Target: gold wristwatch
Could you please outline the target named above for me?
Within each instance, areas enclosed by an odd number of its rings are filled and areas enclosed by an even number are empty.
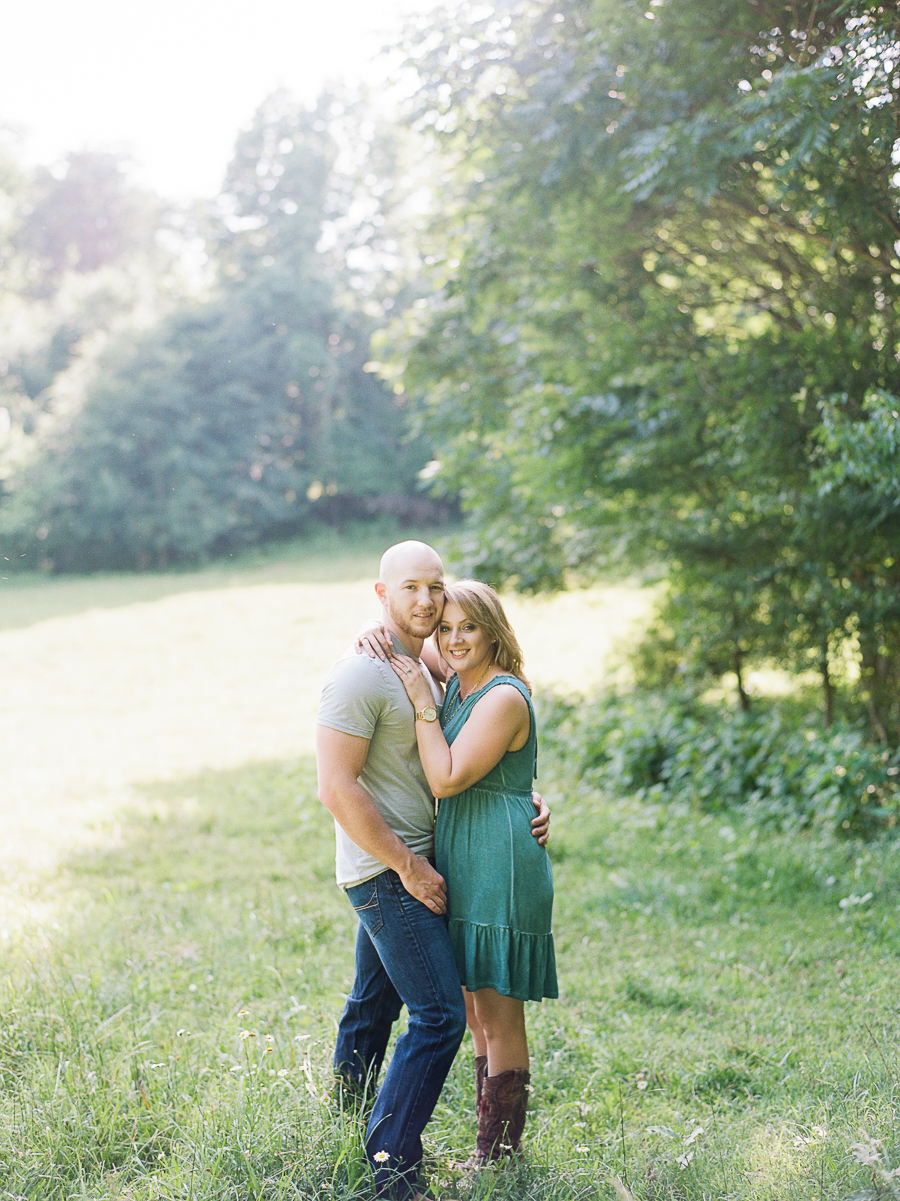
[[[436,720],[437,716],[437,710],[433,707],[429,706],[420,711],[416,711],[415,716],[415,720],[422,720],[428,722],[432,722]]]

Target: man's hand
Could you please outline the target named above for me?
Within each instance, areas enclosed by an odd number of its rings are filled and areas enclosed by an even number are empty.
[[[401,882],[406,890],[433,912],[437,914],[445,914],[447,907],[446,883],[443,878],[431,865],[428,860],[420,856],[415,856],[407,870],[398,872]]]
[[[533,791],[532,797],[534,806],[538,809],[538,814],[531,822],[532,834],[541,846],[546,846],[550,835],[550,810],[545,800],[539,792]]]

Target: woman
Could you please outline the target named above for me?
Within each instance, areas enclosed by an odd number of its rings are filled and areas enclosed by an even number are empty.
[[[475,1046],[478,1128],[475,1164],[482,1165],[519,1149],[525,1118],[530,1077],[524,1001],[558,996],[553,941],[550,926],[553,892],[552,874],[546,851],[530,835],[537,740],[534,713],[523,672],[521,651],[495,592],[478,581],[463,581],[445,588],[445,603],[436,638],[444,669],[455,672],[448,685],[439,723],[435,721],[429,684],[418,662],[404,655],[390,659],[415,708],[418,749],[428,781],[440,803],[436,825],[436,867],[447,882],[450,936],[464,989],[468,1022]]]

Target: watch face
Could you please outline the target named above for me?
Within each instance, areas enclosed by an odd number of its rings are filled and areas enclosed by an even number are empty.
[[[437,716],[436,710],[432,707],[425,707],[417,716],[426,721],[433,722]]]

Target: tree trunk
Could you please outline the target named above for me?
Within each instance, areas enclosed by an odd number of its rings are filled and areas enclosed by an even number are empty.
[[[834,687],[829,668],[828,646],[827,639],[822,643],[820,659],[820,670],[822,678],[824,709],[824,723],[826,728],[831,728],[834,718]]]
[[[749,713],[751,708],[751,703],[750,698],[744,687],[742,675],[742,668],[743,654],[740,649],[735,649],[733,657],[733,669],[735,673],[737,681],[737,689],[741,711],[744,713]]]

